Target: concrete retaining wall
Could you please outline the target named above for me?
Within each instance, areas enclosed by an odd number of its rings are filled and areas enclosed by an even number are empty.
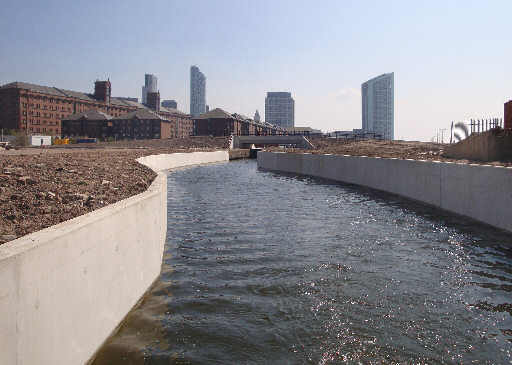
[[[214,152],[204,152],[182,153],[164,154],[147,156],[139,158],[137,161],[149,167],[155,171],[161,171],[181,167],[214,162],[227,161],[229,160],[229,151],[216,151]]]
[[[498,135],[489,131],[482,133],[474,134],[463,140],[454,144],[444,146],[443,156],[448,157],[481,161],[508,161],[512,160],[512,135],[507,135],[504,133]]]
[[[32,364],[84,364],[105,340],[154,281],[160,273],[167,226],[167,179],[164,173],[160,172],[147,191],[106,207],[7,243],[0,246],[0,363],[25,365]],[[195,164],[228,160],[228,151],[148,156],[139,161],[157,171]]]
[[[430,204],[449,211],[469,217],[505,230],[512,231],[512,168],[496,167],[481,165],[446,163],[416,160],[405,160],[333,155],[283,153],[279,152],[258,152],[258,167],[278,171],[315,176],[364,186],[396,194]]]

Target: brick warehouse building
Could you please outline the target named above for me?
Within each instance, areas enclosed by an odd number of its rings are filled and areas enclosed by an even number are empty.
[[[62,119],[93,109],[103,112],[115,118],[115,117],[147,107],[135,101],[111,97],[111,82],[107,81],[96,81],[94,94],[90,94],[51,87],[19,82],[14,82],[0,87],[0,128],[9,129],[25,133],[29,135],[47,133],[59,136],[62,134]],[[172,122],[171,138],[182,137],[188,137],[192,132],[193,123],[191,115],[183,113],[175,109],[161,108],[160,113]]]
[[[117,140],[152,139],[171,138],[171,122],[155,112],[148,109],[139,108],[135,111],[124,115],[119,116],[113,119],[113,128],[114,138]]]
[[[153,92],[147,93],[147,99],[145,107],[146,107],[153,111],[155,111],[160,115],[171,122],[171,137],[164,137],[167,138],[185,138],[191,136],[193,132],[193,124],[192,115],[184,113],[176,109],[161,106],[160,99],[160,93],[158,92]],[[138,107],[144,107],[141,105]]]
[[[0,128],[11,129],[29,134],[48,133],[56,135],[61,135],[61,119],[73,114],[79,114],[87,110],[94,109],[105,112],[113,116],[117,116],[137,109],[125,101],[111,97],[111,83],[107,81],[95,81],[95,94],[89,94],[52,87],[43,86],[20,82],[14,82],[0,87]]]
[[[219,108],[217,108],[206,113],[200,115],[194,118],[194,135],[199,136],[203,136],[208,135],[212,136],[243,135],[277,135],[284,134],[284,130],[280,127],[275,126],[264,122],[258,122],[239,114],[230,114]]]
[[[62,136],[71,137],[83,137],[105,139],[113,136],[113,117],[103,112],[93,109],[77,114],[73,114],[63,119],[62,118],[61,131]]]

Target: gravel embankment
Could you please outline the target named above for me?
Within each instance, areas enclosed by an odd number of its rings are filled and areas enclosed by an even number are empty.
[[[66,146],[47,148],[29,148],[20,150],[0,151],[0,244],[73,218],[145,191],[156,176],[152,170],[136,162],[135,159],[141,156],[160,153],[203,151],[223,149],[228,148],[229,138],[194,137],[185,139],[100,143],[92,145]]]

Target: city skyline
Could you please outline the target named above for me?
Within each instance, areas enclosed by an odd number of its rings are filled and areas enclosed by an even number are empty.
[[[358,129],[361,124],[361,83],[388,70],[395,71],[395,82],[400,86],[395,92],[395,139],[430,140],[437,130],[449,126],[451,122],[478,118],[503,117],[503,103],[512,98],[509,83],[512,78],[512,69],[507,65],[512,53],[506,39],[508,17],[512,4],[504,0],[484,5],[473,1],[394,3],[385,4],[371,1],[365,4],[326,0],[317,6],[304,1],[275,1],[272,12],[266,12],[266,2],[242,3],[227,1],[215,5],[201,1],[178,3],[154,2],[150,7],[131,1],[102,4],[98,2],[74,3],[26,1],[4,3],[0,14],[1,48],[8,51],[0,53],[0,85],[16,81],[59,86],[72,90],[88,91],[91,79],[110,79],[113,84],[112,96],[140,96],[140,75],[150,71],[159,77],[161,95],[171,97],[183,106],[190,104],[189,67],[197,63],[208,77],[208,104],[249,115],[264,108],[264,96],[268,90],[289,90],[296,101],[295,124],[329,131]],[[174,35],[164,49],[159,37],[147,40],[145,26],[126,22],[137,17],[151,17],[154,32]],[[172,24],[168,20],[169,14],[181,14]],[[299,24],[311,24],[306,29]]]

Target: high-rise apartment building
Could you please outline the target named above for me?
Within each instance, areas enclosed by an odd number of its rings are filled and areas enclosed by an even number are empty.
[[[145,84],[142,88],[142,104],[146,105],[147,101],[147,93],[156,92],[157,92],[157,77],[151,74],[145,74]]]
[[[265,122],[278,126],[285,127],[294,127],[294,100],[291,96],[291,92],[267,92],[267,96],[265,99]]]
[[[206,79],[204,75],[197,66],[191,66],[190,77],[190,114],[194,117],[205,113],[206,109]]]
[[[362,103],[362,129],[366,131],[374,131],[381,132],[384,138],[390,140],[394,140],[394,72],[386,74],[383,74],[367,81],[361,85]]]
[[[257,109],[254,116],[254,120],[258,122],[262,121],[261,120],[258,110]]]

